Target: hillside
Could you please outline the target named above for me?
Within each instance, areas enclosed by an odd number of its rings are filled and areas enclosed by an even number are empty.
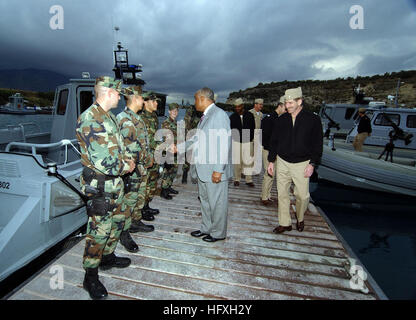
[[[54,91],[57,86],[68,82],[69,76],[47,70],[31,69],[24,69],[22,70],[0,70],[0,88],[20,89],[25,90],[39,91],[43,92]]]
[[[23,90],[12,89],[8,89],[0,88],[0,105],[5,105],[8,101],[8,97],[18,92],[21,93],[25,100],[27,100],[29,105],[44,106],[52,106],[55,92],[39,92]]]
[[[288,88],[302,87],[306,108],[316,111],[323,102],[328,103],[354,103],[353,89],[359,85],[363,88],[367,96],[372,97],[377,101],[383,101],[387,102],[387,95],[395,96],[398,80],[402,82],[399,93],[399,104],[404,104],[408,107],[416,107],[416,70],[410,71],[404,71],[388,73],[381,75],[363,77],[359,76],[355,78],[339,78],[332,80],[326,80],[322,81],[318,80],[289,81],[266,83],[260,83],[255,87],[230,93],[225,108],[229,110],[234,100],[241,97],[245,101],[247,106],[252,106],[256,98],[261,98],[265,99],[264,112],[270,112],[275,104]]]

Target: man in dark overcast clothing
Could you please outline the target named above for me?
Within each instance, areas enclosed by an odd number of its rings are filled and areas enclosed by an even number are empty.
[[[278,194],[278,210],[279,226],[272,231],[276,233],[281,233],[292,230],[292,222],[290,214],[290,204],[289,189],[293,179],[295,186],[297,224],[297,231],[302,232],[304,228],[304,215],[308,207],[310,195],[309,192],[309,179],[312,175],[315,167],[319,164],[322,156],[323,148],[323,136],[322,125],[319,116],[313,113],[303,109],[302,89],[300,88],[286,90],[285,95],[285,103],[288,112],[278,118],[270,141],[270,150],[268,158],[269,163],[268,170],[269,174],[273,176],[274,168],[274,162],[277,155],[277,163],[276,168],[277,172]]]
[[[239,163],[234,163],[234,186],[239,186],[242,171],[245,175],[246,184],[253,188],[252,176],[249,173],[250,168],[247,164],[251,154],[251,143],[254,139],[255,119],[252,113],[245,111],[243,101],[240,97],[234,102],[235,108],[235,112],[230,117],[230,125],[231,129],[238,130],[239,136],[237,138],[237,131],[233,135],[233,159],[239,159]],[[249,130],[249,135],[245,136],[243,134],[243,130]]]
[[[273,201],[271,199],[271,191],[273,184],[274,176],[270,176],[267,171],[268,163],[268,157],[270,148],[269,144],[272,133],[273,128],[276,126],[276,122],[279,116],[280,116],[286,112],[284,96],[282,96],[274,112],[269,115],[267,115],[263,118],[261,123],[262,135],[263,157],[263,163],[265,170],[263,178],[262,187],[262,191],[261,198],[262,202],[265,206],[272,205]],[[274,168],[276,171],[276,160],[274,163]]]

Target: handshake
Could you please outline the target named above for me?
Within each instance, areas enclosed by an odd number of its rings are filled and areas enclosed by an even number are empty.
[[[178,152],[177,147],[175,144],[173,144],[169,146],[168,149],[169,152],[175,154]]]

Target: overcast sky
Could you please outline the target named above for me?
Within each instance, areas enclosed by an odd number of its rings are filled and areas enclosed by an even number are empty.
[[[339,77],[380,74],[387,72],[416,69],[416,0],[347,0],[294,0],[290,1],[274,0],[120,0],[116,1],[102,0],[0,0],[0,69],[40,68],[76,76],[87,70],[93,75],[112,75],[113,59],[112,51],[117,40],[129,49],[129,62],[144,65],[143,79],[147,82],[146,88],[170,94],[168,101],[192,100],[193,92],[204,86],[211,87],[224,103],[230,92],[254,86],[261,82],[312,79],[333,79]],[[48,12],[53,5],[61,5],[64,11],[64,30],[53,30],[49,27],[53,15]],[[364,29],[350,29],[350,20],[356,16],[349,11],[352,5],[360,5],[363,9]],[[116,33],[113,26],[117,26],[121,29]]]

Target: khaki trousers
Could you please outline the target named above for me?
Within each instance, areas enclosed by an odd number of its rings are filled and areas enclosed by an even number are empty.
[[[268,175],[267,169],[269,164],[268,159],[269,151],[263,148],[262,152],[263,158],[263,164],[265,172],[264,173],[262,185],[262,200],[266,200],[271,199],[271,192],[273,184],[276,171],[277,158],[274,164],[274,173],[272,177]]]
[[[252,142],[245,143],[241,143],[233,141],[232,149],[233,155],[234,181],[240,182],[241,178],[241,174],[244,173],[245,175],[245,179],[246,183],[252,183],[252,176],[246,173],[252,172],[250,170],[253,166],[253,162],[250,163],[250,157],[252,156],[253,144]]]
[[[276,177],[277,181],[278,197],[278,213],[279,225],[287,227],[292,225],[292,222],[290,212],[290,199],[289,192],[292,181],[295,185],[294,192],[296,199],[296,213],[298,221],[302,222],[309,203],[310,196],[309,191],[309,178],[304,178],[304,171],[309,162],[309,161],[298,163],[289,163],[278,157],[276,167],[277,173]]]
[[[363,132],[356,135],[354,139],[353,146],[356,152],[357,151],[362,152],[362,148],[364,143],[366,139],[369,135],[367,132]]]

